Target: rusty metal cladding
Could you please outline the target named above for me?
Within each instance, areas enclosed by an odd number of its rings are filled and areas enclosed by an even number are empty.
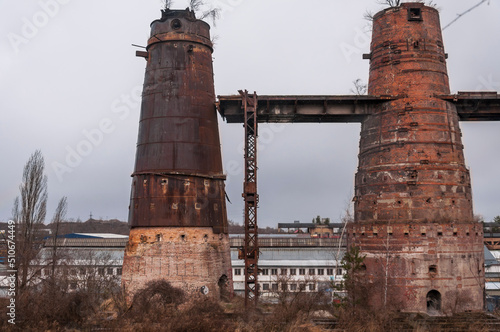
[[[214,105],[215,96],[214,91],[212,63],[212,46],[209,33],[209,25],[202,21],[196,20],[193,13],[184,11],[167,11],[162,19],[153,22],[151,36],[147,47],[148,59],[144,84],[137,150],[129,219],[132,227],[155,226],[197,227],[202,226],[213,227],[217,233],[227,233],[227,224],[225,214],[225,201],[224,182],[217,117]]]
[[[362,122],[358,172],[355,181],[355,221],[349,232],[349,244],[359,246],[365,256],[366,278],[370,283],[368,301],[374,307],[387,307],[409,312],[438,312],[449,313],[482,310],[484,277],[483,264],[483,237],[481,224],[474,222],[472,204],[470,174],[465,164],[457,111],[455,105],[438,97],[450,94],[446,63],[446,57],[437,10],[420,3],[403,3],[400,7],[390,8],[375,15],[373,23],[373,37],[371,45],[369,95],[390,95],[403,97],[376,106]]]
[[[151,280],[167,278],[172,285],[192,293],[218,295],[232,292],[232,279],[225,199],[224,179],[215,101],[212,61],[212,47],[209,24],[195,18],[195,13],[189,10],[167,10],[163,11],[162,18],[153,22],[146,52],[138,52],[138,56],[146,58],[147,64],[143,92],[135,168],[133,179],[129,217],[131,232],[124,258],[122,283],[130,296]]]

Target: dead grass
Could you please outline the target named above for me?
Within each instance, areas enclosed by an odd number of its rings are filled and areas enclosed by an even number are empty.
[[[337,307],[330,304],[325,304],[317,294],[303,293],[277,304],[264,304],[253,310],[245,310],[243,298],[234,297],[226,302],[207,297],[188,298],[182,291],[173,287],[164,280],[150,283],[134,297],[132,307],[126,308],[123,294],[119,292],[97,303],[93,303],[97,297],[80,292],[67,293],[61,290],[55,293],[42,290],[33,290],[28,297],[19,298],[17,324],[14,328],[4,320],[0,320],[0,331],[76,331],[101,329],[116,331],[165,331],[222,332],[227,331],[250,332],[317,332],[322,330],[311,322],[315,317],[324,318],[337,317],[337,328],[350,332],[374,332],[399,330],[403,325],[407,330],[420,331],[432,331],[421,316],[410,316],[404,317],[388,311],[375,313],[359,307]],[[472,320],[468,327],[470,331],[488,331],[486,327]],[[5,318],[7,301],[0,298],[0,314]]]

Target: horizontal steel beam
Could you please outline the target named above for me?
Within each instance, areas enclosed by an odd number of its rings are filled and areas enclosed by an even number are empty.
[[[401,98],[401,96],[369,96],[365,95],[327,96],[312,95],[284,96],[265,96],[258,96],[258,122],[263,123],[358,123],[371,113],[375,105]],[[500,98],[496,92],[460,92],[454,95],[435,96],[456,105],[460,121],[500,121]],[[244,115],[240,94],[231,96],[218,96],[217,108],[222,117],[229,123],[244,123]]]
[[[458,114],[460,118],[460,121],[500,121],[500,97],[497,92],[459,92],[455,95],[437,96],[456,105]]]
[[[396,99],[396,97],[388,96],[258,96],[258,122],[299,123],[316,123],[320,122],[333,123],[351,123],[361,122],[364,117],[369,114],[373,105]],[[218,109],[222,117],[229,123],[243,123],[244,119],[242,107],[241,96],[219,96]]]
[[[342,223],[318,224],[310,223],[278,223],[278,228],[312,228],[323,227],[338,228],[342,228],[346,225]]]

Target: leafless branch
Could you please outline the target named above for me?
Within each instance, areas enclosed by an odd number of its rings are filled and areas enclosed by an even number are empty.
[[[203,13],[200,19],[202,19],[202,20],[208,17],[212,22],[214,25],[215,27],[216,23],[216,19],[217,21],[220,17],[220,8],[215,7],[217,8],[212,8],[209,10]]]
[[[380,5],[381,4],[385,4],[391,7],[399,7],[401,4],[401,0],[379,0]]]
[[[364,14],[363,16],[365,20],[366,20],[371,22],[372,20],[373,22],[374,16],[373,12],[367,10]]]
[[[205,5],[205,2],[202,0],[190,0],[190,2],[189,6],[191,10],[196,12],[200,10],[203,5]]]
[[[166,10],[170,9],[173,2],[173,0],[163,0],[162,3],[163,1],[164,9]]]
[[[480,2],[464,12],[460,14],[457,14],[457,17],[449,23],[442,29],[443,31],[451,25],[457,21],[465,15],[469,13],[483,4],[487,2],[488,2],[489,5],[489,0],[481,0]]]
[[[216,45],[219,38],[219,36],[217,35],[213,35],[211,39],[213,49],[214,47],[215,49],[215,45]]]
[[[362,83],[364,82],[360,79],[355,79],[357,80],[353,81],[354,87],[354,89],[351,89],[351,92],[357,95],[365,95],[367,92],[368,87],[366,83]]]
[[[52,272],[51,276],[53,285],[55,280],[54,281],[55,275],[55,271],[58,259],[57,252],[57,239],[59,235],[59,227],[61,223],[64,219],[66,214],[67,208],[67,197],[62,197],[59,202],[53,217],[52,222],[53,232],[52,237],[53,235],[52,260]]]

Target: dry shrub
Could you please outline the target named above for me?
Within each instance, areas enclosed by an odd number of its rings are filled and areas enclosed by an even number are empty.
[[[174,287],[168,282],[165,280],[155,280],[147,283],[145,287],[137,292],[134,296],[131,306],[127,315],[137,321],[146,320],[158,321],[163,317],[172,315],[179,304],[184,303],[185,294],[182,290]]]
[[[188,301],[184,291],[174,287],[165,280],[156,280],[148,283],[145,288],[138,291],[133,298],[132,304],[129,310],[123,314],[121,318],[115,322],[115,328],[122,330],[173,331],[233,331],[235,326],[233,322],[226,314],[220,303],[210,297],[205,297],[201,296]]]
[[[87,294],[78,291],[74,292],[69,292],[62,288],[58,288],[50,287],[39,290],[32,288],[27,289],[17,297],[16,306],[16,326],[20,327],[25,330],[56,329],[59,327],[77,327],[82,326],[88,317],[94,313],[93,306]]]
[[[180,312],[179,311],[178,319],[172,321],[169,327],[169,331],[191,331],[195,332],[214,331],[235,331],[235,323],[224,311],[219,302],[211,298],[199,298],[188,305]]]
[[[360,332],[364,331],[371,332],[382,332],[394,330],[392,327],[395,318],[392,312],[383,310],[373,311],[365,307],[356,306],[358,307],[350,307],[336,308],[334,313],[338,320],[338,328],[351,332]]]

